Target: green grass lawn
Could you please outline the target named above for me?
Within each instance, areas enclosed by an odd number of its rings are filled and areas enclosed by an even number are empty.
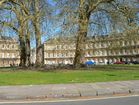
[[[99,82],[112,81],[129,80],[139,80],[139,71],[138,66],[136,70],[132,69],[126,70],[117,69],[117,71],[114,67],[113,69],[109,67],[107,65],[107,68],[110,68],[106,70],[106,67],[103,68],[101,66],[100,68],[98,67],[92,69],[86,70],[65,70],[46,72],[36,71],[32,71],[14,70],[0,70],[0,85],[30,85],[47,84],[56,84],[79,83],[86,83]],[[115,66],[118,67],[120,66]]]

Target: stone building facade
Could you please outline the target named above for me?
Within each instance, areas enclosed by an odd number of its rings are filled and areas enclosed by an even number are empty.
[[[53,39],[45,42],[44,45],[44,64],[63,64],[61,63],[67,64],[71,64],[73,63],[73,59],[75,55],[75,41],[62,39],[63,40],[60,40],[56,38],[57,39]]]
[[[31,59],[30,60],[31,64],[35,64],[36,58],[36,48],[34,48],[31,50],[30,57]]]
[[[121,35],[115,35],[113,36],[103,36],[89,37],[84,45],[84,49],[85,57],[83,60],[84,62],[89,60],[93,60],[97,63],[104,63],[106,64],[109,60],[109,62],[126,61],[139,61],[139,39],[134,37],[133,38],[129,38],[125,36]],[[68,38],[62,39],[56,38],[46,41],[44,44],[44,64],[62,64],[60,63],[67,64],[73,64],[73,60],[75,55],[75,38],[70,39]]]
[[[137,27],[133,28],[122,33],[111,33],[110,35],[98,36],[87,37],[86,41],[83,45],[83,51],[84,53],[83,62],[85,62],[89,60],[93,60],[97,63],[104,63],[122,61],[138,61],[139,63],[139,28]],[[60,63],[67,64],[73,64],[73,61],[75,54],[76,45],[75,40],[77,38],[66,37],[62,37],[60,38],[55,38],[48,40],[44,43],[44,64],[62,64]]]
[[[20,54],[17,41],[11,38],[7,37],[5,37],[1,36],[0,39],[0,67],[8,67],[13,65],[17,66],[15,65],[19,65],[20,61]]]

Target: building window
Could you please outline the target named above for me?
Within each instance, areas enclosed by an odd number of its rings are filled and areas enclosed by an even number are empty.
[[[2,49],[3,48],[6,46],[2,45]]]
[[[135,41],[132,40],[131,44],[132,42],[132,45],[135,45]]]
[[[60,48],[59,44],[58,46],[57,44],[57,50],[61,49]]]
[[[2,58],[4,58],[4,53],[2,53]]]
[[[54,54],[50,53],[50,57],[53,57],[53,55]]]
[[[7,53],[7,57],[8,59],[10,54],[8,53]]]
[[[16,57],[15,56],[13,52],[12,54],[12,58]]]
[[[125,42],[124,40],[122,45],[125,46]]]
[[[12,48],[14,48],[14,45],[12,45]]]
[[[66,53],[65,56],[68,57],[68,53]]]
[[[7,48],[9,48],[9,45],[7,45]]]
[[[126,52],[124,48],[122,53],[125,54],[126,54]]]
[[[47,57],[49,58],[50,57],[50,53],[47,53]]]

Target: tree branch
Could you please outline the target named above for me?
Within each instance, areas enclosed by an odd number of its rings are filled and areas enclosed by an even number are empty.
[[[12,28],[14,31],[18,32],[18,29],[11,24],[13,23],[2,22],[0,23],[4,25],[3,26]]]
[[[98,1],[95,5],[93,2],[88,12],[89,13],[90,13],[95,10],[98,6],[99,5],[103,3],[110,3],[115,0],[98,0]]]
[[[0,7],[5,1],[7,0],[1,0],[0,3]]]

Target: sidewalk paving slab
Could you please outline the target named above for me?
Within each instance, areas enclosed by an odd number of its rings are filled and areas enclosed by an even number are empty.
[[[134,80],[130,81],[124,81],[108,82],[90,83],[86,83],[68,84],[57,84],[41,85],[37,85],[19,86],[0,86],[0,100],[11,100],[34,99],[38,99],[55,98],[63,98],[78,97],[82,97],[99,96],[105,96],[119,94],[139,94],[139,80]]]

